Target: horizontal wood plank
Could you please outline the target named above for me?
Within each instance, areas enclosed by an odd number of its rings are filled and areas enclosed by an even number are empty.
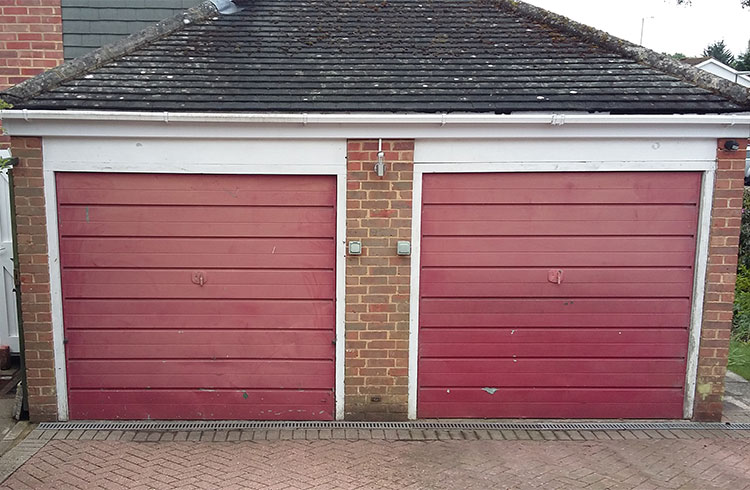
[[[532,267],[515,265],[511,267],[423,267],[420,278],[421,284],[426,285],[437,283],[474,283],[497,284],[539,284],[547,281],[548,267]],[[565,269],[564,284],[612,284],[649,283],[668,284],[672,283],[683,284],[692,280],[693,274],[692,267],[684,268],[670,268],[666,267],[652,268],[637,268],[633,267],[623,268],[608,268],[577,267]]]
[[[601,204],[596,206],[579,204],[510,204],[502,205],[492,204],[470,205],[453,204],[449,205],[425,205],[422,212],[423,222],[473,222],[477,221],[485,223],[499,221],[561,221],[580,220],[596,222],[606,221],[623,222],[647,220],[678,221],[690,221],[696,218],[697,208],[695,204],[665,204],[659,205],[637,204]]]
[[[220,255],[278,255],[293,259],[295,255],[302,253],[308,255],[330,255],[335,248],[334,236],[328,239],[307,239],[302,250],[298,240],[281,238],[243,238],[221,239],[206,238],[202,239],[180,238],[144,238],[136,240],[130,237],[116,237],[66,238],[61,244],[60,253],[79,254],[115,254],[124,253],[144,255],[170,253],[194,256],[213,254]]]
[[[488,252],[560,253],[573,252],[607,252],[611,253],[622,252],[694,252],[696,242],[692,236],[683,237],[665,236],[649,236],[645,237],[624,235],[613,237],[604,236],[598,237],[562,236],[553,238],[532,236],[516,237],[494,237],[478,236],[466,237],[462,236],[442,237],[424,236],[420,247],[424,254],[443,253],[447,251],[478,252]]]
[[[170,206],[179,205],[213,207],[236,206],[267,206],[294,207],[301,203],[308,206],[335,206],[335,200],[330,191],[316,190],[298,190],[293,192],[294,196],[290,196],[290,191],[265,189],[232,189],[228,191],[203,189],[189,190],[157,190],[143,189],[139,190],[109,189],[89,189],[63,188],[58,193],[59,202],[64,205],[127,205],[133,203],[133,196],[136,191],[140,205],[161,206]]]
[[[249,190],[254,191],[273,190],[283,192],[293,192],[303,190],[313,190],[330,193],[336,190],[336,181],[329,176],[299,175],[254,175],[250,176],[232,175],[213,175],[173,174],[156,173],[152,174],[134,173],[58,173],[56,177],[59,188],[76,190],[87,189],[117,189],[133,191],[142,190],[176,190],[189,193],[207,190],[218,190],[224,192],[228,200],[233,199],[232,190]],[[132,196],[129,203],[137,202],[139,196]],[[295,203],[304,204],[304,200]]]
[[[429,348],[431,344],[462,344],[507,343],[516,345],[547,343],[552,346],[560,344],[574,343],[578,345],[614,343],[643,343],[651,345],[674,344],[682,344],[687,345],[688,335],[687,329],[644,328],[640,326],[632,328],[595,328],[591,325],[587,328],[561,328],[556,325],[543,327],[509,328],[471,328],[463,326],[455,328],[422,328],[419,339],[421,348]]]
[[[82,420],[102,419],[145,420],[316,420],[333,420],[333,392],[329,390],[261,390],[240,389],[222,390],[79,390],[70,390],[71,418]]]
[[[514,388],[499,388],[483,387],[479,388],[453,388],[449,390],[436,388],[422,388],[420,401],[427,403],[457,403],[458,399],[471,403],[497,403],[510,404],[523,403],[538,404],[542,403],[557,404],[577,403],[581,404],[622,402],[627,403],[672,403],[684,396],[681,389],[673,389],[611,388],[595,390],[583,388],[572,389],[548,388],[529,390]]]
[[[461,342],[451,343],[423,343],[420,348],[420,356],[424,359],[447,359],[516,358],[537,358],[542,357],[550,359],[561,358],[603,358],[607,359],[630,358],[638,359],[656,357],[678,358],[683,359],[687,357],[687,346],[686,342],[653,344],[630,341],[605,343],[589,342],[558,342],[552,343],[541,339],[535,343],[529,342],[517,343],[510,340],[498,343],[465,343]]]
[[[484,189],[498,191],[517,189],[527,189],[541,191],[567,190],[567,198],[561,202],[568,202],[572,196],[580,191],[589,189],[598,190],[614,190],[619,189],[640,192],[654,189],[661,190],[668,189],[689,190],[694,191],[700,183],[701,174],[697,172],[624,172],[568,172],[512,173],[503,172],[489,173],[424,174],[424,187],[431,190],[454,189],[464,192]]]
[[[552,359],[541,356],[535,358],[477,359],[459,359],[455,358],[433,359],[426,358],[422,360],[420,374],[448,374],[452,373],[473,374],[497,373],[528,374],[560,373],[562,375],[575,373],[580,374],[627,374],[632,375],[656,373],[684,374],[684,362],[680,359],[645,358],[641,359]]]
[[[67,206],[60,207],[59,220],[64,231],[67,224],[79,223],[94,225],[98,223],[131,223],[135,224],[152,223],[186,223],[198,226],[202,224],[220,223],[227,224],[252,223],[259,226],[268,223],[286,223],[290,224],[311,223],[330,224],[335,214],[334,206],[324,207],[232,206],[148,206],[143,205],[97,206]]]
[[[266,238],[271,237],[304,239],[332,237],[335,233],[335,223],[266,223],[260,224],[256,223],[184,222],[179,223],[169,222],[101,222],[97,223],[75,222],[65,222],[60,225],[60,233],[63,238],[84,236],[99,237],[119,237],[123,236],[136,238],[161,237],[226,238]]]
[[[689,298],[692,293],[692,285],[688,283],[630,283],[626,284],[608,283],[569,283],[565,282],[559,285],[547,282],[534,284],[530,283],[513,284],[509,283],[427,283],[422,286],[423,298],[441,298],[472,297],[476,298],[493,297],[515,298],[533,296],[539,298],[552,297],[583,298],[617,298],[622,297],[661,298]]]
[[[187,389],[199,387],[205,389],[249,388],[260,389],[331,389],[333,385],[334,371],[333,363],[329,361],[295,360],[228,360],[224,359],[208,360],[181,360],[163,359],[159,360],[143,359],[135,361],[127,359],[119,360],[82,360],[70,359],[68,363],[69,385],[73,388],[102,388],[159,389],[172,388]]]
[[[441,189],[432,189],[424,195],[423,201],[424,205],[445,204],[514,204],[518,203],[545,204],[571,203],[580,204],[616,204],[620,203],[645,204],[658,204],[665,203],[690,204],[699,201],[700,193],[696,188],[680,189],[653,188],[649,189],[578,189],[574,192],[561,189],[545,189],[541,191],[535,189],[513,188],[503,189],[501,193],[496,189],[473,189],[469,193],[465,189],[453,188],[443,188]]]
[[[629,401],[625,399],[614,399],[608,402],[590,403],[579,402],[559,403],[534,403],[526,401],[515,403],[499,403],[495,401],[484,403],[467,403],[463,402],[445,403],[419,402],[418,411],[422,418],[498,418],[523,419],[679,419],[683,417],[681,405],[682,401],[682,394],[670,402],[660,403],[641,403]]]
[[[438,328],[491,328],[506,327],[515,329],[529,327],[535,328],[553,326],[560,329],[571,328],[647,328],[651,327],[677,329],[688,329],[690,318],[689,312],[669,313],[661,313],[619,312],[615,316],[605,311],[598,313],[562,313],[558,312],[544,313],[536,313],[529,311],[516,313],[472,313],[468,312],[448,313],[420,313],[420,323],[421,327]]]
[[[529,297],[525,298],[494,298],[490,299],[478,298],[457,299],[423,298],[421,311],[426,314],[447,313],[468,313],[472,314],[487,313],[509,314],[514,313],[550,313],[571,314],[594,313],[617,314],[644,314],[649,313],[662,314],[685,313],[690,304],[689,299],[661,298],[654,299],[648,298],[625,299],[617,298],[607,298],[601,299],[595,298],[569,299],[564,297],[555,299],[547,298]]]
[[[515,252],[482,251],[466,252],[459,250],[452,251],[434,252],[424,256],[424,267],[511,267],[521,263],[528,267],[564,268],[569,267],[652,267],[656,268],[665,267],[692,267],[694,260],[694,252],[681,252],[677,251],[663,252]],[[659,270],[655,269],[651,278],[658,281],[659,275]]]
[[[576,236],[585,235],[589,236],[632,235],[657,236],[694,236],[697,220],[682,220],[616,221],[591,221],[570,219],[565,220],[509,221],[485,221],[487,222],[437,220],[423,223],[422,231],[425,236],[515,236],[519,235],[554,236]]]
[[[254,331],[232,330],[145,330],[117,331],[112,332],[104,330],[73,330],[68,332],[68,356],[72,359],[102,360],[111,359],[191,359],[195,360],[232,359],[330,360],[334,360],[334,336],[329,331],[304,331],[264,330]]]
[[[267,253],[247,254],[241,253],[223,254],[219,253],[213,254],[209,249],[201,253],[179,253],[166,250],[161,253],[132,253],[128,252],[96,253],[61,253],[61,259],[72,268],[92,267],[115,268],[189,268],[198,269],[209,268],[214,269],[218,268],[233,269],[240,268],[313,269],[333,269],[335,265],[335,256],[332,249],[329,254],[313,254],[301,253],[286,255]]]

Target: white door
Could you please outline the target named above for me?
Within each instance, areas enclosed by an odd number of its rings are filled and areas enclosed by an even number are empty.
[[[13,239],[11,221],[10,190],[7,170],[2,170],[0,174],[0,272],[2,276],[0,280],[0,345],[9,345],[12,353],[19,353],[19,339],[15,292],[13,276],[14,272],[13,258]],[[10,153],[6,150],[0,150],[0,158],[10,157]]]

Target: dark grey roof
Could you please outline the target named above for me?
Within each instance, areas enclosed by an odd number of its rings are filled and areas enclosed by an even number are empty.
[[[181,12],[202,2],[201,0],[61,0],[62,11],[64,56],[66,60],[78,57],[103,45],[115,42],[141,30],[149,25]]]
[[[687,58],[682,58],[680,61],[694,66],[709,60],[712,58],[710,57],[685,57]]]
[[[54,83],[36,83],[44,91],[33,90],[35,81],[6,93],[17,108],[97,110],[263,112],[464,112],[505,113],[525,111],[572,111],[651,114],[736,112],[750,110],[747,91],[729,86],[703,72],[525,4],[509,0],[237,0],[245,10],[228,16],[203,15],[138,49],[102,65],[107,56],[79,63],[79,70],[61,68]]]

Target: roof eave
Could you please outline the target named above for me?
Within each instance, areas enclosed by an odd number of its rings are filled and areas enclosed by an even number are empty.
[[[553,125],[574,124],[684,124],[717,125],[750,125],[750,112],[711,114],[623,114],[557,113],[553,112],[501,114],[477,113],[421,114],[355,113],[268,113],[158,112],[91,111],[9,109],[0,111],[0,117],[7,121],[22,121],[30,123],[46,121],[100,121],[123,122],[161,122],[166,123],[191,122],[225,123],[322,124],[527,124],[549,124]]]

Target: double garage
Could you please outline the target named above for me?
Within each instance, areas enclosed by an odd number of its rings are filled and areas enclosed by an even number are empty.
[[[409,371],[409,416],[419,418],[680,418],[691,416],[695,373],[694,286],[705,277],[705,223],[700,204],[710,197],[714,162],[689,164],[476,164],[415,164]],[[59,253],[59,303],[54,305],[56,272],[52,270],[53,308],[59,313],[64,361],[57,359],[60,418],[74,419],[228,419],[331,420],[345,417],[346,370],[344,292],[346,163],[331,164],[331,172],[293,166],[283,173],[234,173],[230,170],[156,172],[109,164],[86,170],[63,159],[46,169],[51,264]],[[66,152],[50,146],[52,159]],[[361,238],[367,256],[368,237]]]

